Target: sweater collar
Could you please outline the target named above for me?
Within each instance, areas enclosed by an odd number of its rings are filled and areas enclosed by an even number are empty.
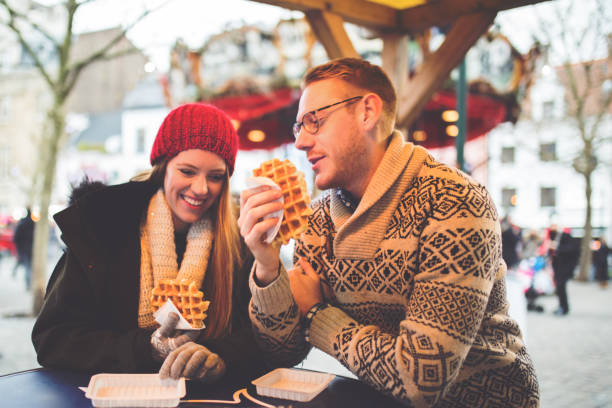
[[[389,145],[365,192],[356,209],[353,213],[346,207],[336,194],[331,194],[330,205],[330,215],[336,228],[337,234],[334,240],[334,252],[336,256],[361,259],[372,257],[384,235],[389,222],[402,194],[407,188],[419,170],[427,155],[426,150],[405,141],[402,133],[396,130],[392,135]],[[367,227],[367,233],[363,230]]]

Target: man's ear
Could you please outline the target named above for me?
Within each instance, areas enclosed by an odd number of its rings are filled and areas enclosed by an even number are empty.
[[[382,114],[383,106],[383,101],[377,94],[373,93],[367,93],[363,98],[363,104],[364,108],[363,117],[363,125],[366,131],[370,131],[374,129],[378,122]]]

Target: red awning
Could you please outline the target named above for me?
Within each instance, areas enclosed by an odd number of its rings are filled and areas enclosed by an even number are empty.
[[[288,88],[283,88],[266,93],[218,98],[207,102],[210,103],[225,111],[232,118],[239,122],[238,132],[240,139],[240,150],[264,149],[272,149],[286,143],[292,143],[294,139],[291,130],[298,108],[299,99],[301,91]],[[266,138],[259,143],[248,139],[249,132],[256,130],[264,132]]]
[[[456,110],[456,97],[454,91],[440,91],[433,96],[411,128],[409,139],[415,143],[428,148],[436,148],[450,146],[455,144],[455,137],[449,136],[446,132],[446,127],[456,123],[445,122],[442,118],[442,113],[447,110]],[[467,126],[467,140],[472,140],[486,134],[500,123],[506,121],[507,109],[505,101],[488,96],[472,93],[468,95],[467,106],[468,121]],[[419,141],[411,140],[416,130],[423,130],[426,136],[425,140]]]
[[[240,139],[240,150],[271,149],[294,141],[291,129],[296,117],[301,92],[295,89],[283,88],[266,93],[218,98],[207,101],[228,113],[231,118],[239,122],[238,132]],[[434,95],[412,127],[408,136],[409,140],[429,148],[435,148],[455,145],[455,138],[446,134],[446,127],[453,124],[442,121],[442,111],[456,109],[456,100],[454,91],[440,91]],[[508,109],[505,100],[479,94],[469,93],[467,110],[468,116],[468,129],[467,140],[471,140],[484,135],[500,123],[507,120]],[[266,138],[259,142],[249,141],[248,133],[255,130],[264,132]],[[423,130],[426,136],[425,140],[418,141],[413,140],[412,136],[416,130]]]

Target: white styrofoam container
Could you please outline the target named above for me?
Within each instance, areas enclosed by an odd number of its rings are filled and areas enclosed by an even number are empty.
[[[263,396],[304,402],[312,400],[317,395],[328,386],[329,383],[334,379],[335,375],[327,373],[323,373],[289,368],[278,368],[251,382],[256,386],[257,393]]]
[[[184,377],[178,380],[161,380],[158,374],[102,374],[92,375],[85,396],[92,400],[93,407],[176,407],[186,392]]]

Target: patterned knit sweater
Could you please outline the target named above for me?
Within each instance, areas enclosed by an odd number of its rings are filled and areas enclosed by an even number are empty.
[[[310,343],[334,357],[362,380],[409,406],[466,407],[536,407],[539,403],[538,385],[532,362],[524,346],[518,325],[508,315],[505,282],[506,267],[501,257],[500,227],[495,207],[484,187],[462,173],[437,162],[423,149],[408,143],[396,131],[381,163],[354,213],[347,210],[336,194],[325,194],[312,205],[314,211],[307,230],[296,245],[296,254],[307,259],[331,290],[332,298],[327,300],[332,306],[317,312],[310,326]],[[292,365],[302,360],[310,349],[301,330],[298,310],[289,287],[288,275],[282,269],[279,278],[266,287],[260,287],[250,278],[252,297],[250,313],[260,345],[277,364]]]

